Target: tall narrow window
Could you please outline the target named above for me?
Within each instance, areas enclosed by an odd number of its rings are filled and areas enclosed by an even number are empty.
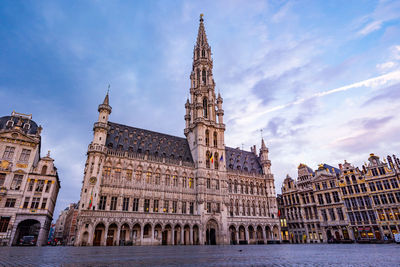
[[[206,84],[206,77],[207,79],[206,75],[206,71],[204,68],[202,71],[202,83],[205,84]]]
[[[48,193],[49,192],[51,187],[52,181],[48,180],[46,186],[45,192]]]
[[[214,147],[217,147],[218,143],[217,136],[218,138],[217,133],[218,132],[214,132],[213,135],[213,141]]]
[[[139,198],[134,198],[133,202],[133,206],[132,211],[138,211],[139,203]]]
[[[186,214],[186,202],[182,202],[182,207],[181,205],[182,209],[182,214]]]
[[[202,59],[203,57],[204,59],[206,54],[204,48],[202,51]]]
[[[169,211],[169,201],[165,200],[164,201],[164,206],[163,211],[166,213],[170,212]]]
[[[117,197],[112,197],[111,199],[110,210],[116,210],[117,202]]]
[[[24,204],[23,203],[23,208],[28,208],[30,200],[30,198],[29,197],[25,197]]]
[[[100,199],[99,206],[99,210],[105,210],[107,198],[106,196],[101,196]]]
[[[205,133],[205,140],[206,146],[209,146],[209,130],[206,130]]]
[[[214,160],[213,158],[214,164],[214,169],[218,169],[219,168],[219,164],[218,157],[219,156],[217,152],[215,152],[214,155]]]
[[[45,165],[42,167],[41,174],[42,175],[46,175],[47,171],[47,165]]]
[[[200,71],[198,68],[196,73],[197,79],[197,86],[199,86],[200,82]]]
[[[37,182],[35,191],[38,192],[42,192],[43,190],[44,184],[44,180],[38,180]]]
[[[0,186],[3,186],[4,182],[5,182],[6,174],[4,173],[0,173]]]
[[[5,207],[8,208],[10,208],[15,207],[16,199],[12,199],[8,198],[9,199],[6,199]]]
[[[111,173],[111,167],[104,167],[103,171],[103,175],[105,178],[109,178]]]
[[[190,202],[189,209],[190,207],[190,214],[194,214],[194,202]]]
[[[150,208],[150,199],[145,199],[144,202],[144,212],[149,212]]]
[[[210,168],[210,162],[211,154],[208,150],[206,153],[206,168]]]
[[[154,212],[158,212],[159,204],[159,200],[154,200],[153,211]]]
[[[20,188],[22,183],[23,175],[15,174],[11,185],[11,189],[14,190],[20,190]]]
[[[43,198],[41,205],[41,209],[46,209],[47,199],[48,198]]]
[[[7,232],[8,226],[10,221],[10,217],[1,217],[0,222],[0,232]]]
[[[37,209],[39,205],[40,199],[39,197],[33,197],[32,200],[31,205],[31,209]]]
[[[177,213],[177,201],[173,201],[172,206],[172,213]]]
[[[128,211],[129,203],[129,198],[124,198],[123,201],[123,211]]]
[[[203,101],[203,114],[204,118],[208,118],[208,109],[207,105],[208,107],[207,103],[208,105],[207,101],[207,98],[204,98]]]
[[[3,158],[8,159],[12,159],[12,158],[14,154],[15,148],[16,147],[6,146],[5,151],[3,155]]]
[[[120,179],[121,177],[121,169],[120,168],[116,168],[115,171],[115,177],[116,179]]]
[[[29,155],[30,157],[31,150],[25,149],[23,149],[21,153],[19,161],[23,162],[27,162],[29,159]]]

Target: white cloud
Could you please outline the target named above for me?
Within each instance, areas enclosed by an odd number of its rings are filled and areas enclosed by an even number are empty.
[[[374,21],[368,24],[362,29],[357,33],[360,35],[366,35],[370,33],[380,29],[382,26],[383,22],[381,21]]]
[[[393,68],[393,67],[397,66],[397,63],[392,61],[388,61],[390,62],[387,62],[379,64],[376,65],[377,69],[381,71],[386,71]]]

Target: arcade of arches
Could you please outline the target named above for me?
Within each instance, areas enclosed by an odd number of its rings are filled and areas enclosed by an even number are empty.
[[[138,245],[198,245],[202,244],[209,245],[232,244],[266,244],[270,242],[280,242],[279,229],[277,225],[241,225],[230,224],[228,231],[227,239],[226,241],[220,231],[220,227],[216,221],[211,218],[203,229],[199,224],[145,223],[119,223],[115,222],[109,223],[99,222],[93,227],[91,223],[83,227],[78,241],[80,246],[115,246]]]

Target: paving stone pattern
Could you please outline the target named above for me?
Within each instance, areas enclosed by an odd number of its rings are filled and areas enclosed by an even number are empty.
[[[310,244],[288,245],[278,245],[217,246],[165,246],[103,247],[0,247],[0,266],[89,266],[93,267],[118,266],[400,266],[400,245],[394,244],[379,245],[343,244],[332,245],[326,244]]]

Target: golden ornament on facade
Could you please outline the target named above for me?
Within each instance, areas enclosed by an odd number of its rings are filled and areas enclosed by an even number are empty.
[[[96,177],[95,177],[91,177],[89,180],[90,184],[94,185],[95,183],[96,185],[97,179]]]

